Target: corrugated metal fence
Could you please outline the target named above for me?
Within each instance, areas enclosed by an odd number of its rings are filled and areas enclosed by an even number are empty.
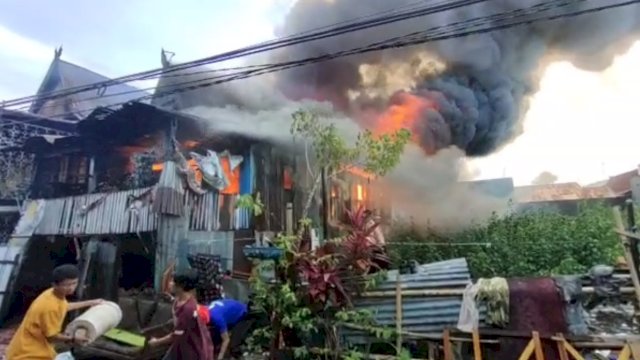
[[[62,198],[45,200],[45,207],[43,216],[34,233],[41,235],[71,235],[120,234],[153,231],[157,226],[157,215],[151,211],[150,206],[142,206],[136,217],[136,213],[128,210],[128,199],[130,195],[137,197],[152,188],[143,188],[111,193],[101,193]]]
[[[403,297],[402,302],[402,327],[404,331],[425,334],[441,333],[445,328],[457,325],[462,302],[462,296],[417,296],[415,297]],[[464,289],[471,279],[466,260],[462,258],[421,265],[417,273],[400,275],[402,290]],[[355,301],[356,308],[371,310],[377,323],[384,327],[395,328],[396,320],[395,294],[392,296],[375,298],[362,298]],[[396,285],[397,271],[389,271],[387,279],[372,291],[388,291],[395,293]],[[354,330],[344,329],[343,333],[348,341],[355,344],[364,344],[368,340],[366,334]],[[480,308],[481,322],[484,318],[484,309]]]
[[[101,193],[62,198],[39,200],[44,202],[43,216],[33,234],[44,235],[84,235],[119,234],[154,231],[158,228],[158,215],[154,213],[151,206],[142,206],[137,212],[128,210],[128,200],[130,196],[136,197],[148,191],[156,191],[151,188],[144,188],[110,193]],[[238,196],[221,195],[216,192],[207,193],[201,196],[186,192],[183,201],[186,206],[190,229],[198,231],[214,231],[224,229],[245,229],[250,227],[251,217],[249,211],[245,209],[235,209],[235,202]],[[227,223],[221,224],[221,211],[228,211]],[[223,201],[230,203],[223,208]]]
[[[215,231],[225,229],[227,230],[232,229],[237,230],[250,228],[251,224],[251,213],[248,209],[236,208],[235,205],[239,195],[226,195],[215,192],[210,192],[203,195],[197,195],[189,192],[186,196],[186,202],[188,210],[189,222],[189,229],[196,231]],[[223,224],[223,217],[226,221]]]

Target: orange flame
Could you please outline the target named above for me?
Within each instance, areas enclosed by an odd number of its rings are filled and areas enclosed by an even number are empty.
[[[357,183],[356,190],[356,199],[359,201],[363,201],[364,197],[364,193],[362,185],[358,184]]]
[[[373,132],[378,135],[388,133],[392,133],[404,128],[413,132],[413,140],[417,142],[416,130],[416,121],[421,118],[424,110],[431,108],[436,109],[435,104],[425,98],[421,97],[406,92],[401,92],[393,96],[392,103],[386,111],[378,117],[377,123]]]

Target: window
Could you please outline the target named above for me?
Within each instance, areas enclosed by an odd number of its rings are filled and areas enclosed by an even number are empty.
[[[76,154],[72,154],[70,155],[63,155],[60,159],[59,163],[58,180],[59,183],[70,184],[84,184],[87,182],[88,170],[88,161],[87,157]]]

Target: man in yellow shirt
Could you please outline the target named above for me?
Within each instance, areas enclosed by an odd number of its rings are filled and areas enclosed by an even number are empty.
[[[62,343],[83,344],[87,342],[85,338],[75,338],[70,335],[62,333],[62,325],[68,311],[76,310],[96,305],[103,301],[99,299],[79,302],[68,303],[66,297],[72,295],[78,286],[79,272],[76,266],[67,264],[55,268],[52,274],[53,280],[52,287],[39,295],[30,306],[24,317],[22,322],[13,337],[6,351],[6,360],[52,360],[57,356],[53,346],[54,343]]]

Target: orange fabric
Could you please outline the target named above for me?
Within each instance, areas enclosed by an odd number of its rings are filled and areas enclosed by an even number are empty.
[[[27,311],[22,322],[13,337],[6,351],[6,358],[9,360],[52,360],[56,357],[56,353],[52,345],[47,339],[62,332],[62,326],[67,312],[68,304],[66,300],[58,297],[53,293],[53,289],[48,289],[36,298]]]
[[[227,155],[220,158],[221,165],[226,176],[229,181],[229,185],[219,193],[230,195],[236,195],[240,193],[240,166],[236,167],[232,172],[230,167],[230,159]]]
[[[188,162],[188,163],[190,167],[194,172],[195,176],[195,181],[200,185],[202,184],[202,180],[203,176],[202,172],[199,167],[197,163],[194,159],[190,159]]]
[[[210,321],[210,315],[208,307],[202,305],[198,305],[197,308],[198,315],[204,323],[208,325]]]
[[[293,181],[292,177],[291,170],[288,166],[284,168],[283,177],[283,186],[285,190],[292,190],[293,188]]]

